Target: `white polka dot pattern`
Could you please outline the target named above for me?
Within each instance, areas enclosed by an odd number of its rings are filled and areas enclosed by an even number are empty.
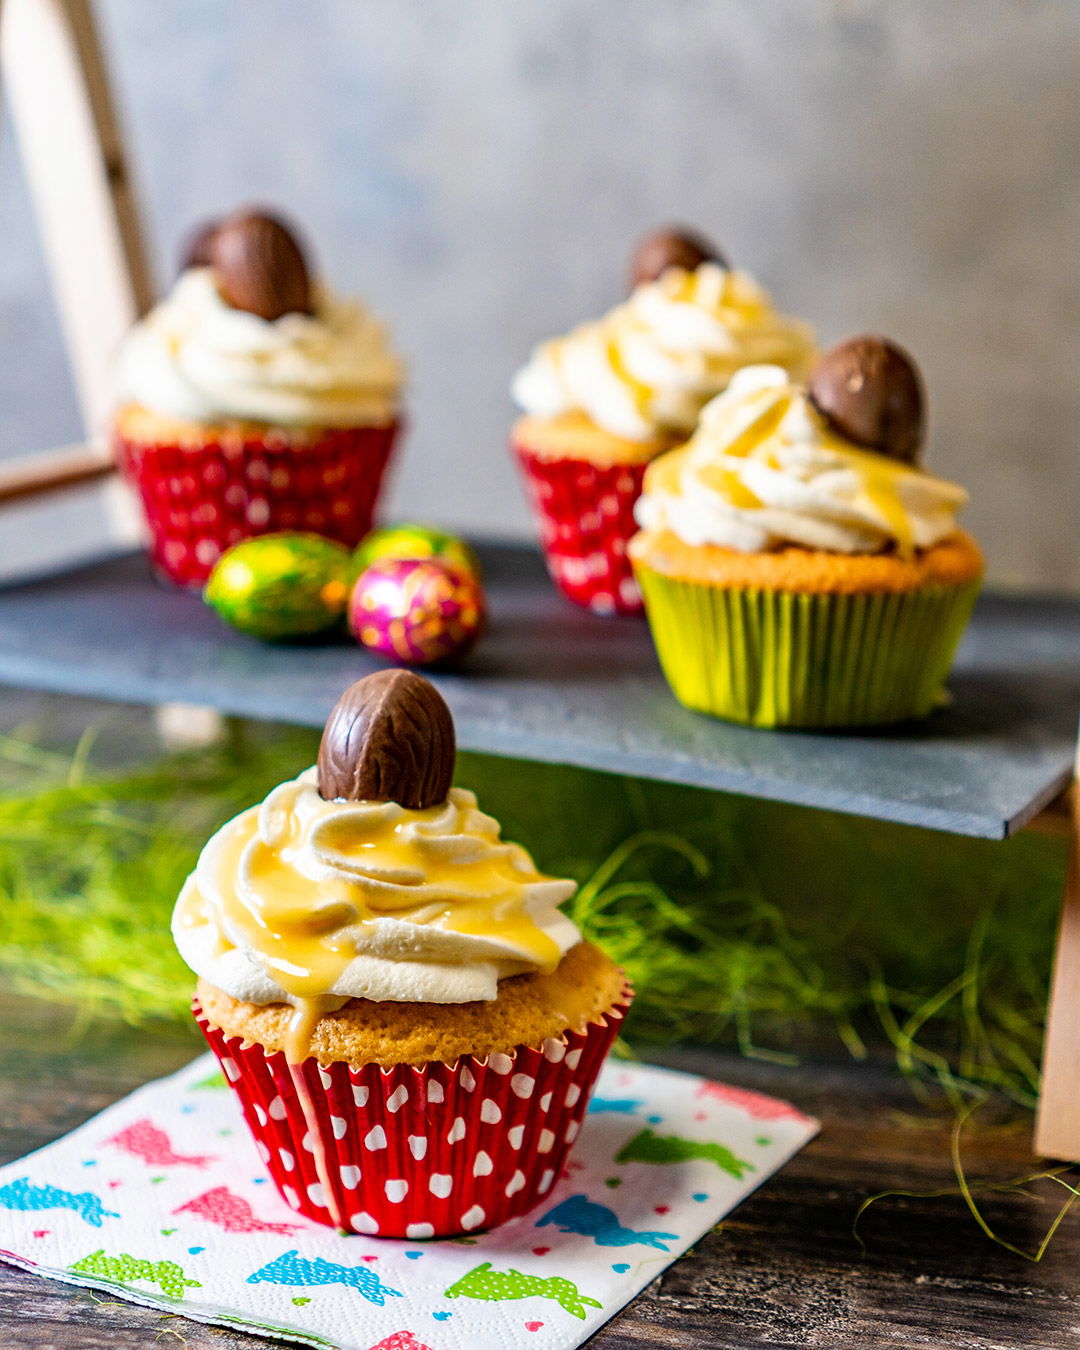
[[[246,1114],[269,1172],[290,1207],[329,1226],[387,1237],[448,1236],[498,1224],[529,1210],[555,1184],[585,1111],[587,1096],[618,1024],[621,1008],[582,1031],[547,1040],[540,1047],[456,1063],[382,1069],[376,1066],[317,1065],[314,1059],[290,1068],[283,1057],[226,1037],[199,1018],[212,1047],[237,1066],[237,1089],[246,1101]],[[307,1120],[296,1084],[301,1076],[315,1110]]]
[[[305,530],[322,533],[352,548],[370,529],[383,476],[395,442],[397,426],[290,431],[275,429],[261,434],[216,436],[208,430],[202,445],[140,442],[118,434],[113,441],[119,466],[139,495],[149,528],[151,556],[156,566],[178,585],[201,586],[223,550],[251,535],[281,530]]]
[[[633,513],[642,485],[646,465],[600,466],[565,458],[554,459],[532,454],[518,446],[517,456],[540,527],[540,535],[549,572],[559,589],[572,601],[601,614],[642,612],[642,599],[627,554],[627,544],[638,528]]]

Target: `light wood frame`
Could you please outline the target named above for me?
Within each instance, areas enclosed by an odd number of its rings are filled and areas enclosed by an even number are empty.
[[[0,78],[21,152],[89,444],[0,464],[0,503],[99,480],[113,472],[109,451],[94,443],[103,431],[109,409],[113,352],[133,322],[153,304],[153,290],[120,131],[90,0],[0,0]]]

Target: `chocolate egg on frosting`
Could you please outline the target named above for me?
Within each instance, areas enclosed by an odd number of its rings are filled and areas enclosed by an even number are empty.
[[[213,241],[221,224],[220,219],[215,219],[195,228],[186,238],[180,253],[180,272],[193,267],[208,267],[213,265]]]
[[[260,211],[244,210],[224,219],[202,240],[197,240],[214,270],[221,297],[233,308],[248,311],[270,322],[290,313],[312,314],[313,310],[310,280],[304,256],[293,234],[277,217]]]
[[[808,381],[807,392],[815,408],[836,432],[855,444],[911,465],[917,461],[924,437],[924,397],[921,377],[913,360],[899,345],[877,335],[861,335],[837,344],[821,356]]]
[[[637,245],[631,257],[630,270],[631,288],[656,280],[669,268],[676,267],[692,271],[706,261],[716,262],[726,268],[728,264],[718,249],[706,238],[696,231],[680,226],[670,226],[657,229],[645,236]]]
[[[441,695],[430,682],[412,671],[396,669],[376,672],[354,683],[342,694],[327,720],[317,759],[318,791],[325,800],[390,801],[408,809],[423,810],[445,801],[452,782],[456,755],[455,729],[450,711]]]

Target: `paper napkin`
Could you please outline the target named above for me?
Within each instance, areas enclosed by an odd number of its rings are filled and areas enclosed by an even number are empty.
[[[145,1086],[63,1139],[0,1171],[0,1258],[41,1275],[109,1291],[123,1298],[205,1322],[243,1328],[341,1350],[567,1350],[580,1344],[813,1137],[819,1125],[784,1102],[686,1074],[611,1061],[605,1066],[569,1163],[552,1192],[530,1213],[487,1234],[430,1242],[393,1241],[337,1234],[298,1216],[284,1204],[265,1175],[238,1108],[208,1054],[169,1078]]]

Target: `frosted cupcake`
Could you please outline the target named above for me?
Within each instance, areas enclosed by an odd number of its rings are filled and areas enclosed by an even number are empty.
[[[500,839],[498,823],[480,811],[473,793],[451,787],[455,734],[448,709],[432,685],[414,673],[394,669],[367,677],[343,694],[326,727],[317,765],[232,821],[208,842],[177,903],[172,930],[181,954],[199,976],[195,1015],[235,1091],[271,1176],[288,1204],[310,1218],[345,1231],[418,1239],[488,1228],[527,1210],[551,1189],[581,1123],[589,1093],[630,999],[624,976],[560,911],[574,884],[541,875],[524,849]]]
[[[566,336],[540,344],[513,380],[512,395],[524,413],[513,428],[512,441],[540,526],[541,540],[551,575],[566,597],[599,613],[638,613],[642,601],[625,551],[635,527],[633,512],[648,462],[688,437],[704,404],[726,387],[733,374],[745,365],[771,361],[802,377],[814,357],[813,336],[807,325],[777,313],[768,295],[746,273],[731,269],[712,246],[694,234],[666,229],[646,238],[635,253],[631,296],[601,319],[581,325]]]
[[[969,497],[961,487],[927,474],[917,463],[923,440],[922,382],[910,357],[884,338],[860,337],[841,344],[820,358],[805,388],[773,364],[745,369],[702,412],[699,428],[687,445],[657,460],[649,469],[636,513],[642,527],[630,548],[662,666],[676,696],[688,707],[755,726],[848,727],[923,717],[938,704],[953,657],[979,589],[983,568],[982,553],[956,522]]]
[[[119,464],[139,494],[149,528],[151,557],[159,573],[182,585],[202,585],[223,549],[247,537],[282,530],[311,531],[353,547],[370,528],[383,476],[399,426],[402,371],[380,323],[362,306],[310,281],[304,256],[290,232],[275,217],[244,211],[202,231],[171,293],[132,329],[119,351],[114,442]]]

